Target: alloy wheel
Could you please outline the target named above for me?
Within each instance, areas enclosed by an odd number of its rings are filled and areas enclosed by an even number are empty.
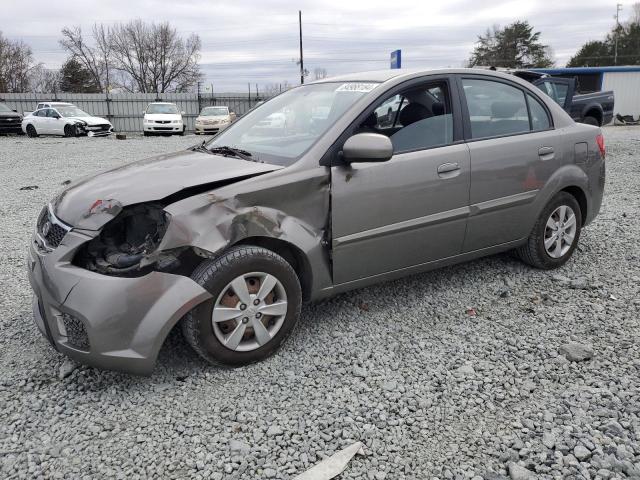
[[[572,208],[566,205],[561,205],[552,212],[546,223],[544,238],[544,246],[547,254],[552,258],[560,258],[566,254],[570,249],[575,239],[577,226],[575,213]]]
[[[215,302],[212,314],[213,331],[218,339],[225,347],[235,351],[252,351],[268,343],[277,333],[283,325],[287,312],[287,298],[285,289],[281,282],[273,275],[262,272],[252,272],[238,276],[225,287]]]

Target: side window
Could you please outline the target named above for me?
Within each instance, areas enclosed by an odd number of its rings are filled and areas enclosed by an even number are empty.
[[[374,111],[361,125],[357,132],[372,132],[386,135],[390,138],[393,145],[394,154],[450,144],[453,140],[453,121],[450,96],[447,82],[432,82],[417,87],[413,87],[387,98],[378,104]]]
[[[462,79],[470,120],[472,138],[483,138],[521,133],[530,131],[529,117],[524,91],[507,84],[490,80],[470,79]]]
[[[47,108],[47,117],[52,118],[54,118],[57,114],[57,112],[53,109],[49,108],[48,110]]]
[[[545,130],[551,127],[551,123],[547,112],[543,106],[536,98],[529,94],[527,94],[527,100],[529,105],[529,109],[531,118],[531,126],[533,131]]]

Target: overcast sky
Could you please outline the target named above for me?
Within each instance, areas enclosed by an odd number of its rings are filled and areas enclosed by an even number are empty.
[[[525,19],[542,32],[542,41],[552,47],[557,66],[563,66],[572,54],[587,40],[602,38],[612,28],[617,0],[523,0],[518,1],[460,0],[427,1],[381,0],[265,1],[229,0],[108,0],[103,1],[51,0],[0,0],[0,31],[10,38],[23,40],[31,46],[36,60],[51,68],[58,68],[67,56],[58,43],[61,27],[79,25],[88,32],[94,22],[113,23],[139,18],[151,21],[168,21],[184,34],[197,33],[202,39],[202,68],[207,83],[213,83],[214,91],[246,91],[248,83],[262,87],[287,81],[291,84],[299,84],[298,55],[298,9],[302,10],[305,67],[312,73],[315,67],[325,68],[330,75],[366,70],[389,68],[389,53],[402,48],[403,68],[461,66],[468,57],[479,34],[494,24],[505,26],[516,19]],[[633,0],[618,0],[624,5],[620,20],[627,20]]]

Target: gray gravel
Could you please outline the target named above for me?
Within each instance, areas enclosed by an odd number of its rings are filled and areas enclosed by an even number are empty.
[[[0,478],[290,478],[355,441],[363,441],[366,455],[354,457],[341,479],[455,478],[460,479],[545,478],[605,479],[640,476],[640,128],[606,128],[609,155],[605,204],[595,223],[585,230],[574,259],[558,272],[534,271],[505,254],[346,294],[303,308],[303,320],[280,354],[262,363],[233,371],[208,367],[192,353],[176,331],[168,339],[153,377],[139,378],[70,364],[41,338],[30,317],[30,289],[24,273],[24,249],[38,211],[68,180],[133,160],[195,144],[198,138],[60,139],[0,137],[1,288],[0,309]],[[18,190],[34,184],[38,189]]]

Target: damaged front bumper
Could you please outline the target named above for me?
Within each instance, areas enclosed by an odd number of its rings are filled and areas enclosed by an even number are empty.
[[[154,271],[142,276],[133,278],[113,277],[85,270],[70,263],[79,247],[92,239],[97,232],[82,232],[71,229],[63,238],[59,246],[52,250],[42,243],[42,237],[34,234],[28,251],[27,266],[29,280],[34,291],[33,312],[36,325],[57,350],[81,363],[101,368],[145,375],[152,372],[158,352],[171,328],[192,308],[211,297],[209,293],[188,277]]]

